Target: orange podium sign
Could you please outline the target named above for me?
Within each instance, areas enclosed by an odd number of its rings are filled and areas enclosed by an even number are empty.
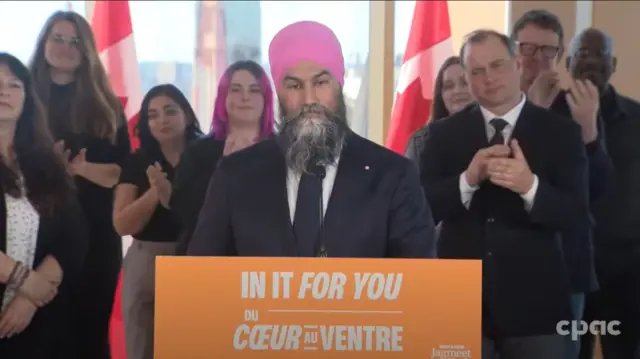
[[[478,358],[481,354],[481,262],[468,260],[280,258],[204,257],[161,257],[156,260],[155,359],[189,358],[194,359],[276,359],[393,358],[404,359],[437,358]]]

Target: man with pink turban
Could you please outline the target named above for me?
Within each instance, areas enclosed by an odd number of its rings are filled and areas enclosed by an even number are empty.
[[[190,255],[216,256],[335,257],[406,257],[423,258],[435,256],[435,236],[432,216],[422,191],[416,166],[407,159],[354,133],[349,129],[343,92],[345,66],[341,46],[335,34],[325,25],[309,20],[289,25],[276,34],[269,47],[269,61],[280,107],[279,131],[275,137],[233,154],[222,160],[212,179],[189,250]]]

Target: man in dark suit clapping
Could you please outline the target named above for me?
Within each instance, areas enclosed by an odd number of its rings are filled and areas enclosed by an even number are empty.
[[[545,10],[532,10],[523,14],[515,23],[510,37],[517,43],[517,55],[523,66],[521,87],[532,103],[551,110],[575,121],[580,124],[589,164],[589,184],[590,202],[595,203],[612,181],[613,165],[605,145],[603,129],[603,117],[598,115],[602,90],[591,81],[585,78],[573,78],[567,91],[562,89],[557,68],[560,64],[564,54],[564,31],[559,17]],[[566,261],[570,274],[573,291],[571,298],[574,320],[582,320],[585,304],[585,293],[590,293],[596,290],[598,285],[596,278],[592,237],[592,223],[572,233],[563,233],[563,246]],[[568,352],[567,359],[577,359],[580,346],[580,336],[578,340],[567,335]]]
[[[438,253],[441,258],[483,258],[483,358],[492,359],[499,355],[501,359],[565,359],[566,342],[557,332],[557,322],[572,319],[569,299],[571,288],[562,250],[561,233],[585,226],[589,220],[588,207],[587,160],[579,126],[574,122],[528,102],[520,87],[520,65],[516,58],[515,44],[505,35],[489,30],[480,30],[469,35],[461,51],[461,56],[470,87],[477,104],[432,125],[422,156],[422,183],[436,221],[442,221]]]
[[[324,25],[308,20],[287,26],[276,35],[269,48],[270,66],[280,105],[282,118],[278,135],[222,160],[211,181],[188,253],[192,255],[233,256],[368,257],[410,257],[423,258],[435,256],[435,238],[432,216],[421,189],[417,167],[408,159],[358,136],[349,129],[342,87],[345,67],[340,43],[334,33]]]

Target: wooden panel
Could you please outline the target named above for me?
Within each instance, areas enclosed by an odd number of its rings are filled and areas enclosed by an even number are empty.
[[[607,32],[614,40],[616,45],[615,50],[618,60],[618,66],[617,71],[612,80],[613,85],[623,94],[636,99],[640,99],[640,82],[637,81],[637,71],[636,64],[640,62],[640,51],[637,47],[637,38],[640,31],[640,23],[637,16],[640,12],[640,2],[630,1],[594,1],[593,16],[593,26]]]
[[[394,97],[394,17],[395,7],[393,1],[370,1],[369,61],[368,78],[369,83],[368,114],[368,139],[380,144],[384,144],[387,134]]]

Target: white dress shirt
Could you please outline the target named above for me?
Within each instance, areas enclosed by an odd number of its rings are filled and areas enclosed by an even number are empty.
[[[290,218],[292,225],[294,221],[297,199],[297,194],[301,177],[301,174],[288,169],[287,176],[287,190],[288,202],[290,213]],[[339,160],[337,160],[335,164],[327,166],[325,169],[325,176],[322,183],[323,207],[323,217],[326,211],[336,177],[338,164]]]
[[[6,255],[15,261],[20,261],[28,268],[33,268],[37,246],[38,233],[40,224],[40,217],[38,212],[26,196],[23,189],[23,197],[15,198],[7,194],[4,197],[6,205],[6,225],[5,229],[6,237]],[[5,310],[17,293],[17,290],[10,288],[6,288],[1,304],[1,309]]]
[[[491,119],[500,118],[507,122],[507,126],[501,131],[506,144],[508,145],[513,131],[526,101],[526,96],[522,95],[521,101],[513,108],[503,116],[498,116],[492,113],[484,107],[480,106],[480,109],[484,119],[487,136],[490,141],[493,137],[495,133],[495,129],[490,123]],[[472,186],[467,183],[465,172],[463,172],[460,177],[459,182],[462,203],[467,208],[469,208],[473,195],[479,188],[479,186]],[[531,189],[526,193],[521,195],[524,202],[525,209],[528,211],[532,208],[537,190],[539,185],[539,178],[534,174],[533,183]]]

